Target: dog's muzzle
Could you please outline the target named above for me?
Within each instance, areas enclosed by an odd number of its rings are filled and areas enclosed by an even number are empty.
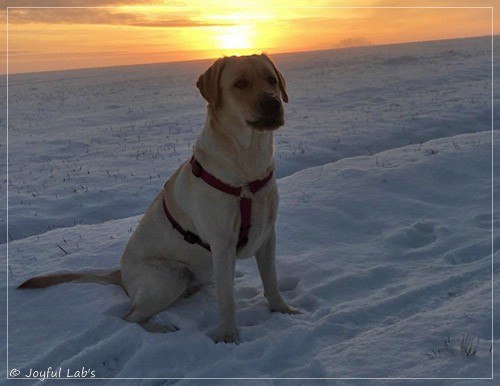
[[[274,96],[268,94],[264,94],[260,100],[259,107],[259,115],[256,119],[251,121],[247,121],[249,125],[256,129],[265,130],[272,130],[276,129],[284,124],[284,114],[282,106],[281,100]]]
[[[280,112],[282,107],[281,102],[279,99],[273,96],[269,95],[264,95],[261,99],[260,103],[261,113],[265,116],[272,116],[279,115]]]

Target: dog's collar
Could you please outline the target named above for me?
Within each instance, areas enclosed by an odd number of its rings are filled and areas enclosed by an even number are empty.
[[[265,186],[273,176],[273,170],[263,179],[253,181],[242,187],[234,187],[223,182],[205,170],[199,162],[193,156],[190,161],[192,172],[196,177],[200,178],[206,183],[212,187],[227,194],[239,197],[240,203],[241,222],[237,247],[239,249],[247,244],[249,232],[251,224],[251,217],[252,199],[241,196],[245,186],[253,195]],[[210,251],[210,245],[202,241],[201,238],[193,233],[182,228],[178,222],[173,218],[166,205],[164,197],[163,200],[163,208],[166,215],[172,225],[184,238],[189,244],[197,244]]]

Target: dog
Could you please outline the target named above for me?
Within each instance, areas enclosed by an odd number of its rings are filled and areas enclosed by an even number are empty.
[[[187,161],[172,175],[146,212],[128,242],[122,256],[119,270],[102,275],[91,273],[66,273],[35,277],[21,284],[18,289],[41,288],[65,282],[94,282],[121,285],[134,303],[124,319],[139,324],[150,332],[166,332],[175,330],[176,326],[164,326],[151,321],[151,317],[168,307],[180,297],[191,294],[207,283],[214,283],[218,305],[219,324],[214,338],[215,342],[238,343],[239,339],[235,316],[234,275],[236,259],[255,257],[263,284],[265,296],[272,311],[288,314],[299,314],[299,310],[288,305],[279,293],[275,263],[275,226],[278,204],[278,193],[274,171],[274,131],[284,125],[284,111],[282,102],[288,102],[284,77],[267,55],[260,55],[223,57],[215,61],[199,78],[196,85],[204,99],[208,102],[206,121],[193,149],[193,157]]]

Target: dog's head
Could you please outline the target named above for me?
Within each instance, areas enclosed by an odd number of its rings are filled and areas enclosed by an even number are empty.
[[[285,81],[282,75],[268,56],[264,54],[258,55],[236,57],[236,56],[220,58],[203,74],[199,77],[197,85],[202,95],[208,102],[213,115],[229,124],[237,122],[241,125],[263,131],[276,129],[284,124],[284,114],[282,101],[288,102],[288,96],[285,90]]]

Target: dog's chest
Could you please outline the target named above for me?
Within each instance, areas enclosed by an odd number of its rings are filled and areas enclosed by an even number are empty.
[[[253,256],[269,236],[276,220],[278,203],[278,192],[275,180],[270,173],[267,178],[238,187],[228,185],[198,166],[194,169],[192,161],[183,166],[180,172],[167,182],[165,188],[167,192],[166,197],[170,196],[169,211],[173,221],[169,217],[170,222],[189,245],[195,239],[191,236],[186,239],[186,235],[193,233],[201,242],[195,241],[200,249],[209,250],[230,247],[234,242],[237,258],[243,258]],[[164,211],[167,213],[164,200]]]

